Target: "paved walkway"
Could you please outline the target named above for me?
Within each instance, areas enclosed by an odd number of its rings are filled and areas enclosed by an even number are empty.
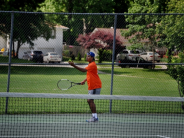
[[[37,63],[33,64],[20,64],[22,63],[18,64],[11,64],[11,66],[40,66],[45,67],[43,66],[48,67],[67,67],[74,68],[67,63],[69,62],[62,62],[59,64],[53,64],[55,63],[51,64],[43,64],[45,65],[41,64],[35,64]],[[160,68],[154,68],[157,69],[167,69],[167,66],[165,65],[155,65],[158,66],[162,67]],[[88,65],[87,64],[85,65],[84,65],[80,64],[82,65],[78,64],[76,65],[84,68]],[[114,68],[122,68],[116,65],[114,65]],[[0,65],[4,66],[8,66],[8,64],[0,64]],[[113,68],[111,67],[100,67],[103,68]],[[99,68],[99,67],[97,64],[98,68]],[[160,64],[162,64],[161,62]],[[139,69],[141,69],[140,67]]]

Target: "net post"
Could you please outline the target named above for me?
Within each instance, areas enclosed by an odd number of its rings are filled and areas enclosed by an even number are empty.
[[[12,11],[11,16],[11,31],[10,29],[11,33],[10,40],[9,55],[9,60],[8,75],[7,88],[7,92],[9,92],[10,79],[11,67],[11,61],[12,47],[13,32],[14,17],[14,13]],[[8,97],[6,97],[6,101],[5,114],[7,114],[8,108]]]
[[[117,14],[113,17],[115,17],[114,22],[114,32],[113,45],[113,49],[112,60],[112,64],[111,77],[111,90],[110,95],[112,95],[113,91],[113,80],[114,66],[114,60],[115,50],[116,36],[116,32],[117,18]],[[109,111],[110,114],[112,110],[112,100],[110,100]]]

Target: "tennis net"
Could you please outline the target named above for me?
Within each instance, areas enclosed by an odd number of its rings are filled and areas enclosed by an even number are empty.
[[[32,137],[37,138],[41,137],[58,138],[89,137],[102,138],[112,137],[139,138],[182,138],[184,135],[184,112],[181,107],[184,98],[176,97],[160,97],[138,96],[100,95],[91,96],[93,95],[67,94],[62,94],[16,93],[12,93],[0,92],[0,138],[11,137]],[[99,121],[89,123],[85,121],[92,117],[91,112],[86,99],[94,99],[96,106]]]

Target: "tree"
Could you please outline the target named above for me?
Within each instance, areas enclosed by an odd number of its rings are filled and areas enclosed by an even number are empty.
[[[33,41],[39,37],[42,37],[46,39],[47,40],[50,38],[52,38],[51,35],[53,29],[53,24],[50,23],[46,21],[44,15],[42,14],[29,14],[29,16],[25,13],[15,13],[14,15],[13,42],[18,42],[17,43],[17,52],[16,57],[18,57],[18,53],[19,49],[22,44],[27,43],[31,45],[29,46],[34,46],[34,43],[31,41]],[[39,0],[35,2],[35,0],[23,1],[19,1],[11,0],[7,1],[3,0],[0,6],[0,9],[11,11],[11,10],[16,11],[36,11],[36,8],[39,7],[39,3],[43,2],[45,0]],[[11,17],[10,15],[12,14],[8,13],[4,13],[2,12],[1,14],[2,20],[0,20],[0,35],[6,38],[8,34],[10,36]],[[14,43],[13,44],[13,50],[14,48]]]
[[[175,79],[178,85],[178,89],[180,97],[183,97],[184,95],[184,72],[183,74],[184,70],[184,67],[181,65],[170,65],[168,69],[168,73],[171,77]],[[178,58],[172,56],[171,58],[171,62],[169,63],[183,63],[184,61],[184,54],[182,51],[181,53],[180,51],[179,56]],[[184,102],[183,103],[182,101],[181,106],[184,111]]]
[[[161,21],[158,25],[157,23],[157,33],[161,34],[160,35],[159,37],[161,41],[159,41],[159,45],[167,47],[169,52],[168,54],[169,58],[168,62],[171,62],[171,58],[172,52],[174,49],[182,51],[184,50],[183,44],[184,42],[183,37],[184,39],[184,30],[183,26],[184,22],[184,15],[180,15],[179,13],[184,13],[183,5],[184,6],[183,0],[172,0],[168,3],[167,8],[167,12],[172,14],[173,13],[176,15],[167,15],[163,16]],[[177,12],[178,14],[178,15],[176,14]]]
[[[134,0],[113,0],[115,3],[115,5],[112,5],[112,7],[114,11],[114,13],[125,13],[129,11],[127,10],[131,7],[131,3],[132,4]],[[127,22],[125,20],[125,16],[123,15],[118,15],[117,22],[117,28],[125,28],[127,24]]]
[[[79,15],[68,14],[64,15],[57,15],[51,19],[51,20],[56,22],[69,28],[65,33],[64,38],[68,45],[72,45],[75,44],[75,41],[78,36],[78,34],[87,34],[93,31],[97,26],[100,27],[106,27],[110,28],[113,24],[114,18],[113,16],[105,15],[99,15],[95,16],[91,15]],[[41,10],[45,12],[55,12],[74,13],[110,13],[114,12],[112,6],[116,4],[115,3],[114,1],[101,0],[99,3],[99,0],[61,0],[47,0],[42,4],[41,5]]]
[[[99,63],[103,63],[102,62],[103,59],[102,54],[104,50],[108,50],[113,49],[113,38],[114,36],[112,34],[104,32],[105,31],[96,31],[96,32],[84,35],[82,34],[80,34],[76,40],[79,44],[80,45],[86,49],[89,49],[94,48],[98,49],[99,53]],[[122,42],[121,42],[119,37],[116,37],[115,50],[115,55],[116,55],[118,51],[124,49],[124,46],[122,46]]]
[[[131,36],[130,43],[132,43],[134,48],[139,48],[142,41],[146,41],[147,43],[144,47],[149,50],[155,51],[155,47],[157,46],[157,40],[158,42],[156,30],[156,24],[162,19],[157,15],[147,15],[139,14],[137,15],[128,15],[126,16],[126,20],[129,24],[127,25],[128,31],[122,31],[122,35],[126,37],[127,38]],[[168,0],[162,1],[164,0],[135,0],[132,6],[128,9],[128,13],[159,13],[164,12],[164,6],[165,8],[164,2]],[[140,43],[139,44],[139,45],[136,44]]]
[[[161,21],[157,26],[157,31],[160,35],[160,38],[159,45],[163,45],[167,47],[168,49],[168,63],[183,63],[184,61],[184,53],[183,55],[184,47],[183,48],[184,40],[184,26],[183,28],[184,20],[184,15],[178,13],[184,13],[184,9],[183,8],[184,4],[183,0],[170,0],[170,2],[168,2],[167,8],[167,12],[172,14],[163,16]],[[181,65],[169,65],[168,68],[168,72],[170,76],[171,76],[177,81],[179,94],[180,94],[180,98],[184,96],[184,77],[183,73],[184,71],[184,67]],[[173,57],[173,51],[176,50],[180,51],[179,54],[179,58],[177,58]],[[182,109],[184,109],[184,105],[182,102]]]
[[[29,16],[26,14],[15,14],[14,28],[13,35],[13,42],[17,42],[17,49],[16,58],[18,58],[18,54],[19,48],[25,43],[27,43],[31,46],[29,47],[33,47],[34,45],[33,41],[37,39],[38,37],[42,37],[47,40],[50,40],[48,39],[52,38],[52,30],[54,30],[54,24],[48,23],[45,19],[44,14],[29,14]]]
[[[25,1],[19,0],[1,0],[0,10],[7,11],[34,11],[39,7],[41,7],[38,5],[46,0],[35,0],[37,1],[33,0],[23,0]]]

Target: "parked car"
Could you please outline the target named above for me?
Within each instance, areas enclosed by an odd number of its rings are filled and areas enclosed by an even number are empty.
[[[27,52],[24,52],[22,59],[27,60],[28,60],[29,55],[28,54]]]
[[[140,54],[140,58],[141,56],[144,60],[149,61],[153,61],[153,52],[144,52]],[[157,53],[155,51],[155,61],[160,62],[161,58],[161,56]]]
[[[146,62],[143,58],[139,57],[135,57],[137,58],[133,58],[132,60],[123,59],[125,60],[118,60],[118,67],[119,66],[123,68],[137,67],[142,68],[146,68],[151,69],[155,67],[156,66],[151,63],[153,62],[147,61]],[[128,63],[126,64],[119,64],[120,63]],[[142,64],[137,64],[137,63],[141,63]]]
[[[132,50],[123,50],[123,51],[118,54],[117,53],[116,59],[119,60],[125,60],[123,59],[132,60],[134,58],[141,56],[140,55],[139,51],[135,50],[136,51]]]
[[[49,63],[50,62],[55,62],[60,63],[61,61],[61,56],[56,53],[57,52],[50,52],[46,53],[46,54],[43,58],[43,62]]]
[[[33,61],[42,63],[43,61],[43,52],[42,51],[34,50],[29,50],[31,51],[24,52],[23,59],[27,59],[29,61]]]

